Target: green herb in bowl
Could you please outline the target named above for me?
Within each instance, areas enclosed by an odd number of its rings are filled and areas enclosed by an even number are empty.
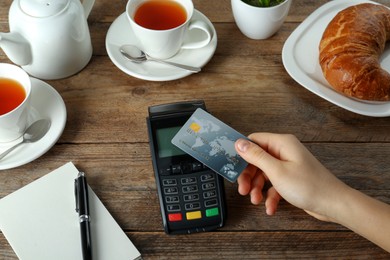
[[[241,0],[244,2],[250,5],[257,7],[270,7],[278,5],[285,1],[286,0]]]

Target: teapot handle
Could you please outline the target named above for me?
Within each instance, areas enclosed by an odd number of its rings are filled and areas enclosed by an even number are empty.
[[[83,2],[82,4],[84,11],[85,16],[87,19],[91,11],[94,4],[95,0],[84,0],[81,2]]]

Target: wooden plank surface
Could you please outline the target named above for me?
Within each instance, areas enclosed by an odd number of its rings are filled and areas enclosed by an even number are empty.
[[[262,41],[250,40],[241,34],[234,22],[229,1],[194,0],[195,7],[207,16],[214,24],[218,37],[218,45],[214,56],[199,74],[168,82],[148,82],[127,75],[115,67],[107,55],[105,47],[105,37],[110,25],[125,10],[126,0],[96,0],[89,22],[94,51],[94,55],[86,68],[76,75],[65,79],[48,81],[61,95],[65,102],[68,115],[65,130],[56,145],[44,155],[33,162],[13,169],[0,171],[0,198],[24,186],[69,161],[73,161],[78,168],[88,173],[90,185],[146,259],[230,259],[337,258],[360,259],[365,258],[384,259],[390,257],[386,252],[359,236],[341,226],[316,220],[285,202],[281,204],[277,215],[272,217],[266,216],[264,206],[252,206],[249,199],[238,194],[236,184],[225,182],[228,217],[226,225],[215,232],[182,236],[166,236],[163,231],[150,155],[146,125],[147,107],[155,104],[194,99],[204,99],[209,110],[216,116],[244,134],[260,131],[295,134],[334,174],[351,186],[390,204],[390,177],[388,164],[390,156],[390,118],[373,118],[352,113],[336,106],[309,92],[293,80],[284,69],[281,57],[283,44],[294,29],[312,12],[327,1],[294,0],[288,17],[280,31],[270,39]],[[0,5],[0,32],[8,31],[8,10],[12,0],[1,0]],[[0,259],[18,259],[2,233],[0,233]],[[9,61],[0,48],[0,63]],[[377,1],[390,7],[390,0]]]

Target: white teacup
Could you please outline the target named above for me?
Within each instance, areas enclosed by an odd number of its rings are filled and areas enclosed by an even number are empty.
[[[28,75],[24,70],[17,66],[10,64],[4,63],[0,63],[0,78],[5,78],[14,80],[18,82],[23,88],[25,92],[25,98],[17,107],[10,111],[0,115],[0,143],[4,143],[13,141],[22,136],[27,126],[28,114],[30,105],[31,89],[31,83],[30,79]]]
[[[209,44],[213,36],[213,32],[205,22],[201,20],[194,20],[193,17],[194,7],[191,0],[168,0],[177,3],[183,7],[186,13],[186,18],[184,22],[173,28],[169,29],[150,29],[140,25],[135,21],[134,17],[139,7],[146,2],[163,2],[165,1],[147,0],[129,0],[126,7],[126,14],[134,34],[141,44],[144,51],[152,57],[160,59],[166,59],[171,57],[178,53],[180,49],[194,49],[201,48]],[[196,30],[203,34],[196,38],[200,40],[194,42],[185,42],[186,34],[192,30]]]
[[[252,6],[246,3],[241,0],[231,0],[231,4],[234,18],[237,25],[240,30],[243,34],[249,38],[258,40],[262,39],[266,39],[272,36],[279,30],[288,14],[292,1],[293,0],[286,0],[280,4],[275,6],[269,7],[258,7]]]

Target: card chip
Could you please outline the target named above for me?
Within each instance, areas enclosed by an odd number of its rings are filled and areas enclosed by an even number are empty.
[[[198,124],[194,122],[190,125],[190,129],[194,131],[194,132],[198,132],[201,128],[202,127]]]

